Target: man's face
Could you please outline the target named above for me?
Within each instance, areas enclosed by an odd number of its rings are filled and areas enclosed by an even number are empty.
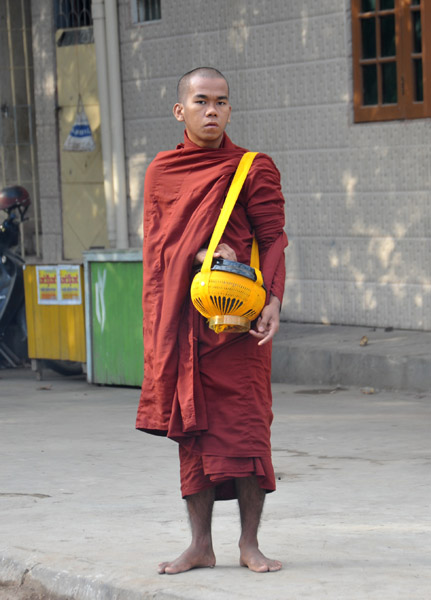
[[[191,79],[187,90],[181,102],[175,104],[173,109],[174,115],[178,121],[184,121],[186,126],[189,139],[200,147],[216,148],[220,146],[225,128],[230,119],[231,109],[228,98],[228,87],[226,81],[221,78],[211,78],[195,75]]]

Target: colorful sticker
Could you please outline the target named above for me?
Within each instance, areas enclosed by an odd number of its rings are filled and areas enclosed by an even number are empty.
[[[79,266],[59,266],[60,288],[60,298],[62,304],[81,304],[81,293],[80,270]]]
[[[40,266],[36,266],[38,298],[38,304],[58,304],[58,288],[57,267]]]
[[[82,303],[81,290],[81,278],[80,267],[76,265],[60,265],[56,266],[36,266],[37,287],[38,295],[38,304],[75,305],[79,305]]]

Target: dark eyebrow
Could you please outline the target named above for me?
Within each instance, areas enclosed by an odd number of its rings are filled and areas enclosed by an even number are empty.
[[[204,99],[208,99],[208,96],[204,94],[195,94],[194,97],[197,98]],[[218,100],[228,100],[228,96],[224,96],[226,95],[222,96],[218,96],[217,99]]]

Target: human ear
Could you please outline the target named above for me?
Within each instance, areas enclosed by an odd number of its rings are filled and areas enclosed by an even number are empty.
[[[173,113],[175,117],[178,121],[182,122],[184,121],[183,106],[181,103],[176,103],[173,108]]]
[[[231,118],[231,114],[232,108],[233,107],[229,106],[229,114],[228,118],[227,123],[230,123]]]

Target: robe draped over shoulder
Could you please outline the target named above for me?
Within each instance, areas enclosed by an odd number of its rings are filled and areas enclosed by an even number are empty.
[[[174,150],[159,153],[147,169],[144,196],[143,299],[144,327],[144,375],[136,423],[137,428],[157,435],[168,435],[190,451],[206,457],[216,456],[251,457],[270,455],[269,428],[272,420],[270,383],[271,345],[258,346],[256,339],[248,334],[217,334],[208,328],[206,321],[193,307],[190,297],[194,258],[200,248],[207,246],[234,173],[242,156],[246,150],[233,144],[225,133],[220,149],[201,148],[192,143],[185,133],[185,141]],[[253,233],[258,241],[262,274],[267,291],[282,300],[285,280],[284,250],[287,240],[284,230],[284,201],[281,191],[279,172],[269,156],[259,153],[253,163],[221,241],[226,243],[236,251],[238,261],[249,264]]]

